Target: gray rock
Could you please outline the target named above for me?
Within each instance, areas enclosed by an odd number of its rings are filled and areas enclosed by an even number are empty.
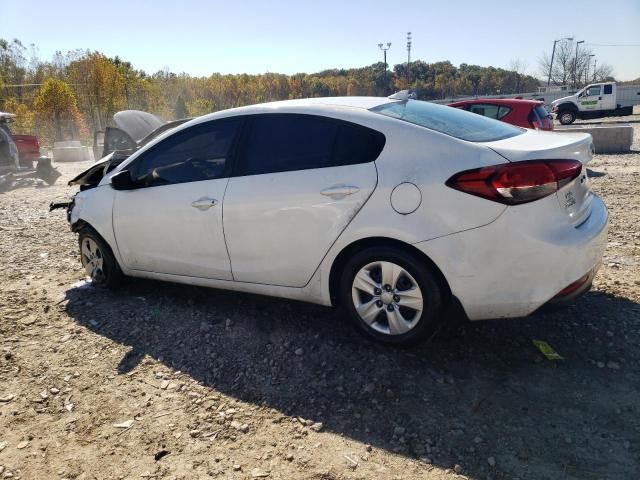
[[[487,461],[490,467],[495,467],[496,463],[496,461],[494,457],[492,456],[490,457],[488,457]]]

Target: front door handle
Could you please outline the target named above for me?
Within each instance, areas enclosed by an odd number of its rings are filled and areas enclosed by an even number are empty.
[[[202,211],[205,211],[214,206],[218,203],[216,199],[209,198],[207,197],[203,197],[196,200],[191,203],[191,206],[198,209]]]
[[[325,196],[328,196],[335,199],[339,199],[349,195],[355,194],[360,190],[358,186],[341,184],[340,185],[336,185],[323,189],[320,193]]]

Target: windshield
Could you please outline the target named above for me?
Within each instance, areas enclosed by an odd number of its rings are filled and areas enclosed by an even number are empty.
[[[456,108],[415,100],[409,100],[404,102],[387,103],[371,109],[371,111],[421,126],[470,142],[488,142],[500,140],[523,134],[524,130],[497,120],[492,119]]]

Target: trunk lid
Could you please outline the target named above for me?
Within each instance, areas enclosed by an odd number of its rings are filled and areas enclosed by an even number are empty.
[[[566,214],[571,225],[577,226],[583,223],[590,214],[593,195],[589,182],[586,166],[593,156],[593,144],[591,135],[582,133],[559,133],[529,130],[522,135],[494,142],[485,143],[487,146],[506,159],[511,162],[530,160],[563,160],[568,159],[580,161],[583,165],[580,175],[559,190],[556,194],[559,204],[559,208]]]

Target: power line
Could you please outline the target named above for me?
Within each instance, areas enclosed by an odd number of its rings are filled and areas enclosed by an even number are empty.
[[[593,46],[604,47],[640,47],[640,44],[600,44],[588,43],[587,45]]]

